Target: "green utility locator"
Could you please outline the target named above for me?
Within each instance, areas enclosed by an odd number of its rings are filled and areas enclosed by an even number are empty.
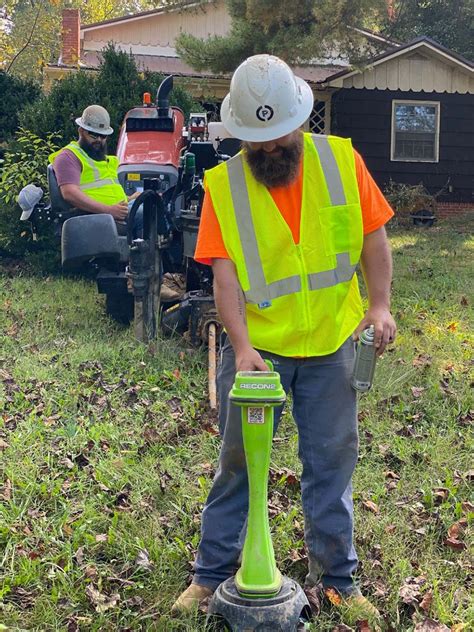
[[[235,586],[242,596],[250,598],[274,597],[279,591],[282,584],[281,574],[276,565],[270,532],[267,503],[268,478],[274,423],[273,408],[284,403],[286,396],[281,384],[279,374],[274,371],[270,361],[266,361],[270,371],[243,371],[236,374],[234,384],[229,396],[233,405],[241,406],[243,443],[246,457],[249,486],[249,507],[247,533],[242,554],[242,564],[235,577]]]

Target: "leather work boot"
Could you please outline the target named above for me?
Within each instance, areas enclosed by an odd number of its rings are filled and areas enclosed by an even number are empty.
[[[381,615],[377,608],[366,598],[359,594],[345,597],[340,595],[336,590],[329,588],[324,591],[324,594],[331,604],[336,607],[340,611],[345,623],[353,625],[358,621],[367,620],[371,625],[374,632],[380,632]]]
[[[178,300],[184,295],[186,281],[184,275],[177,273],[164,273],[160,290],[160,297],[162,301],[167,302]]]
[[[342,599],[342,605],[352,611],[356,612],[361,618],[376,619],[380,619],[381,616],[378,610],[368,599],[361,595],[350,596]]]
[[[203,600],[211,596],[214,591],[210,588],[193,583],[191,583],[189,587],[180,595],[171,608],[171,612],[175,614],[181,612],[189,611],[200,605]]]

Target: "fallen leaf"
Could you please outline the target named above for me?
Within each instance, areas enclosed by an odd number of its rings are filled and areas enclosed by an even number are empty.
[[[474,481],[474,469],[472,469],[464,473],[463,477],[469,481]]]
[[[461,503],[461,509],[463,513],[474,513],[474,503],[473,503],[469,501],[465,501]]]
[[[418,356],[414,358],[412,363],[414,367],[419,367],[430,366],[432,362],[432,357],[427,354],[419,354]]]
[[[468,299],[464,296],[462,296],[460,302],[461,305],[465,307],[469,305]]]
[[[423,596],[423,597],[420,603],[420,609],[424,611],[424,612],[428,614],[430,610],[432,604],[433,598],[433,594],[432,590],[428,590]]]
[[[467,525],[467,519],[464,518],[454,523],[449,527],[447,532],[449,538],[458,539],[460,534],[463,532]]]
[[[94,566],[90,564],[85,567],[84,572],[84,573],[89,579],[94,580],[98,577],[98,572],[95,566]]]
[[[344,624],[340,624],[333,628],[331,632],[354,632],[354,629]]]
[[[451,627],[450,632],[462,632],[465,630],[467,630],[467,624],[463,623],[459,623],[452,626]]]
[[[336,606],[340,606],[342,602],[342,598],[341,596],[335,589],[331,588],[328,588],[324,590],[324,594],[331,604]]]
[[[115,607],[120,600],[120,595],[117,593],[110,596],[100,593],[92,584],[86,587],[85,591],[86,595],[95,607],[96,612],[103,613],[110,609]]]
[[[454,538],[445,538],[443,542],[445,545],[454,550],[463,550],[467,548],[466,544],[463,542]]]
[[[433,502],[435,505],[439,505],[443,503],[448,498],[449,494],[449,490],[446,488],[439,487],[433,489]]]
[[[12,490],[12,484],[10,480],[11,479],[6,479],[4,484],[0,489],[0,499],[8,502],[9,501],[11,500]]]
[[[0,451],[4,450],[8,448],[9,448],[9,444],[1,438],[0,439]]]
[[[13,380],[13,376],[5,370],[4,369],[0,369],[0,380],[3,381],[12,382]]]
[[[415,625],[414,632],[450,632],[450,630],[447,626],[429,618],[427,618],[420,622]]]
[[[454,332],[457,330],[459,322],[454,321],[450,323],[449,323],[447,327],[447,331],[448,330],[452,332]]]
[[[177,368],[172,371],[173,376],[178,380],[180,379],[181,375],[181,373],[179,369]]]
[[[399,596],[403,603],[408,605],[417,606],[421,597],[421,588],[426,582],[426,578],[423,576],[413,577],[409,576],[404,580],[404,584],[399,590]]]
[[[77,562],[80,566],[83,564],[84,560],[84,547],[82,546],[83,547],[79,547],[75,553],[74,556]]]
[[[136,565],[146,570],[150,570],[153,566],[153,562],[149,560],[149,555],[146,549],[143,549],[138,552],[135,562]]]
[[[372,632],[372,628],[369,624],[368,620],[360,620],[356,622],[356,632]]]
[[[363,507],[375,514],[379,514],[379,508],[377,504],[372,501],[368,500],[369,501],[363,501],[362,503]]]
[[[98,542],[107,542],[108,538],[108,535],[106,534],[97,534],[95,537],[95,541]]]
[[[411,387],[411,389],[412,393],[415,398],[419,398],[425,390],[425,388],[423,387]]]

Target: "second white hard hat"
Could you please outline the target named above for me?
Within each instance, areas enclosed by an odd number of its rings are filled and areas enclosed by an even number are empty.
[[[296,77],[288,65],[277,57],[265,54],[249,57],[235,71],[231,81],[229,94],[225,98],[221,107],[221,119],[228,132],[240,140],[259,142],[270,141],[286,135],[300,127],[309,117],[313,107],[314,98],[311,88],[303,79]]]
[[[75,121],[78,126],[86,130],[103,135],[109,135],[113,133],[113,129],[110,125],[110,117],[106,109],[99,105],[90,105],[84,109],[81,117],[76,119]]]

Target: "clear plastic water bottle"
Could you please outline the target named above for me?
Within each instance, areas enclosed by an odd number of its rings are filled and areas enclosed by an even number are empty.
[[[351,385],[357,392],[366,392],[372,387],[376,361],[376,348],[374,343],[375,333],[374,325],[370,325],[370,327],[362,331],[359,338],[351,381]]]

